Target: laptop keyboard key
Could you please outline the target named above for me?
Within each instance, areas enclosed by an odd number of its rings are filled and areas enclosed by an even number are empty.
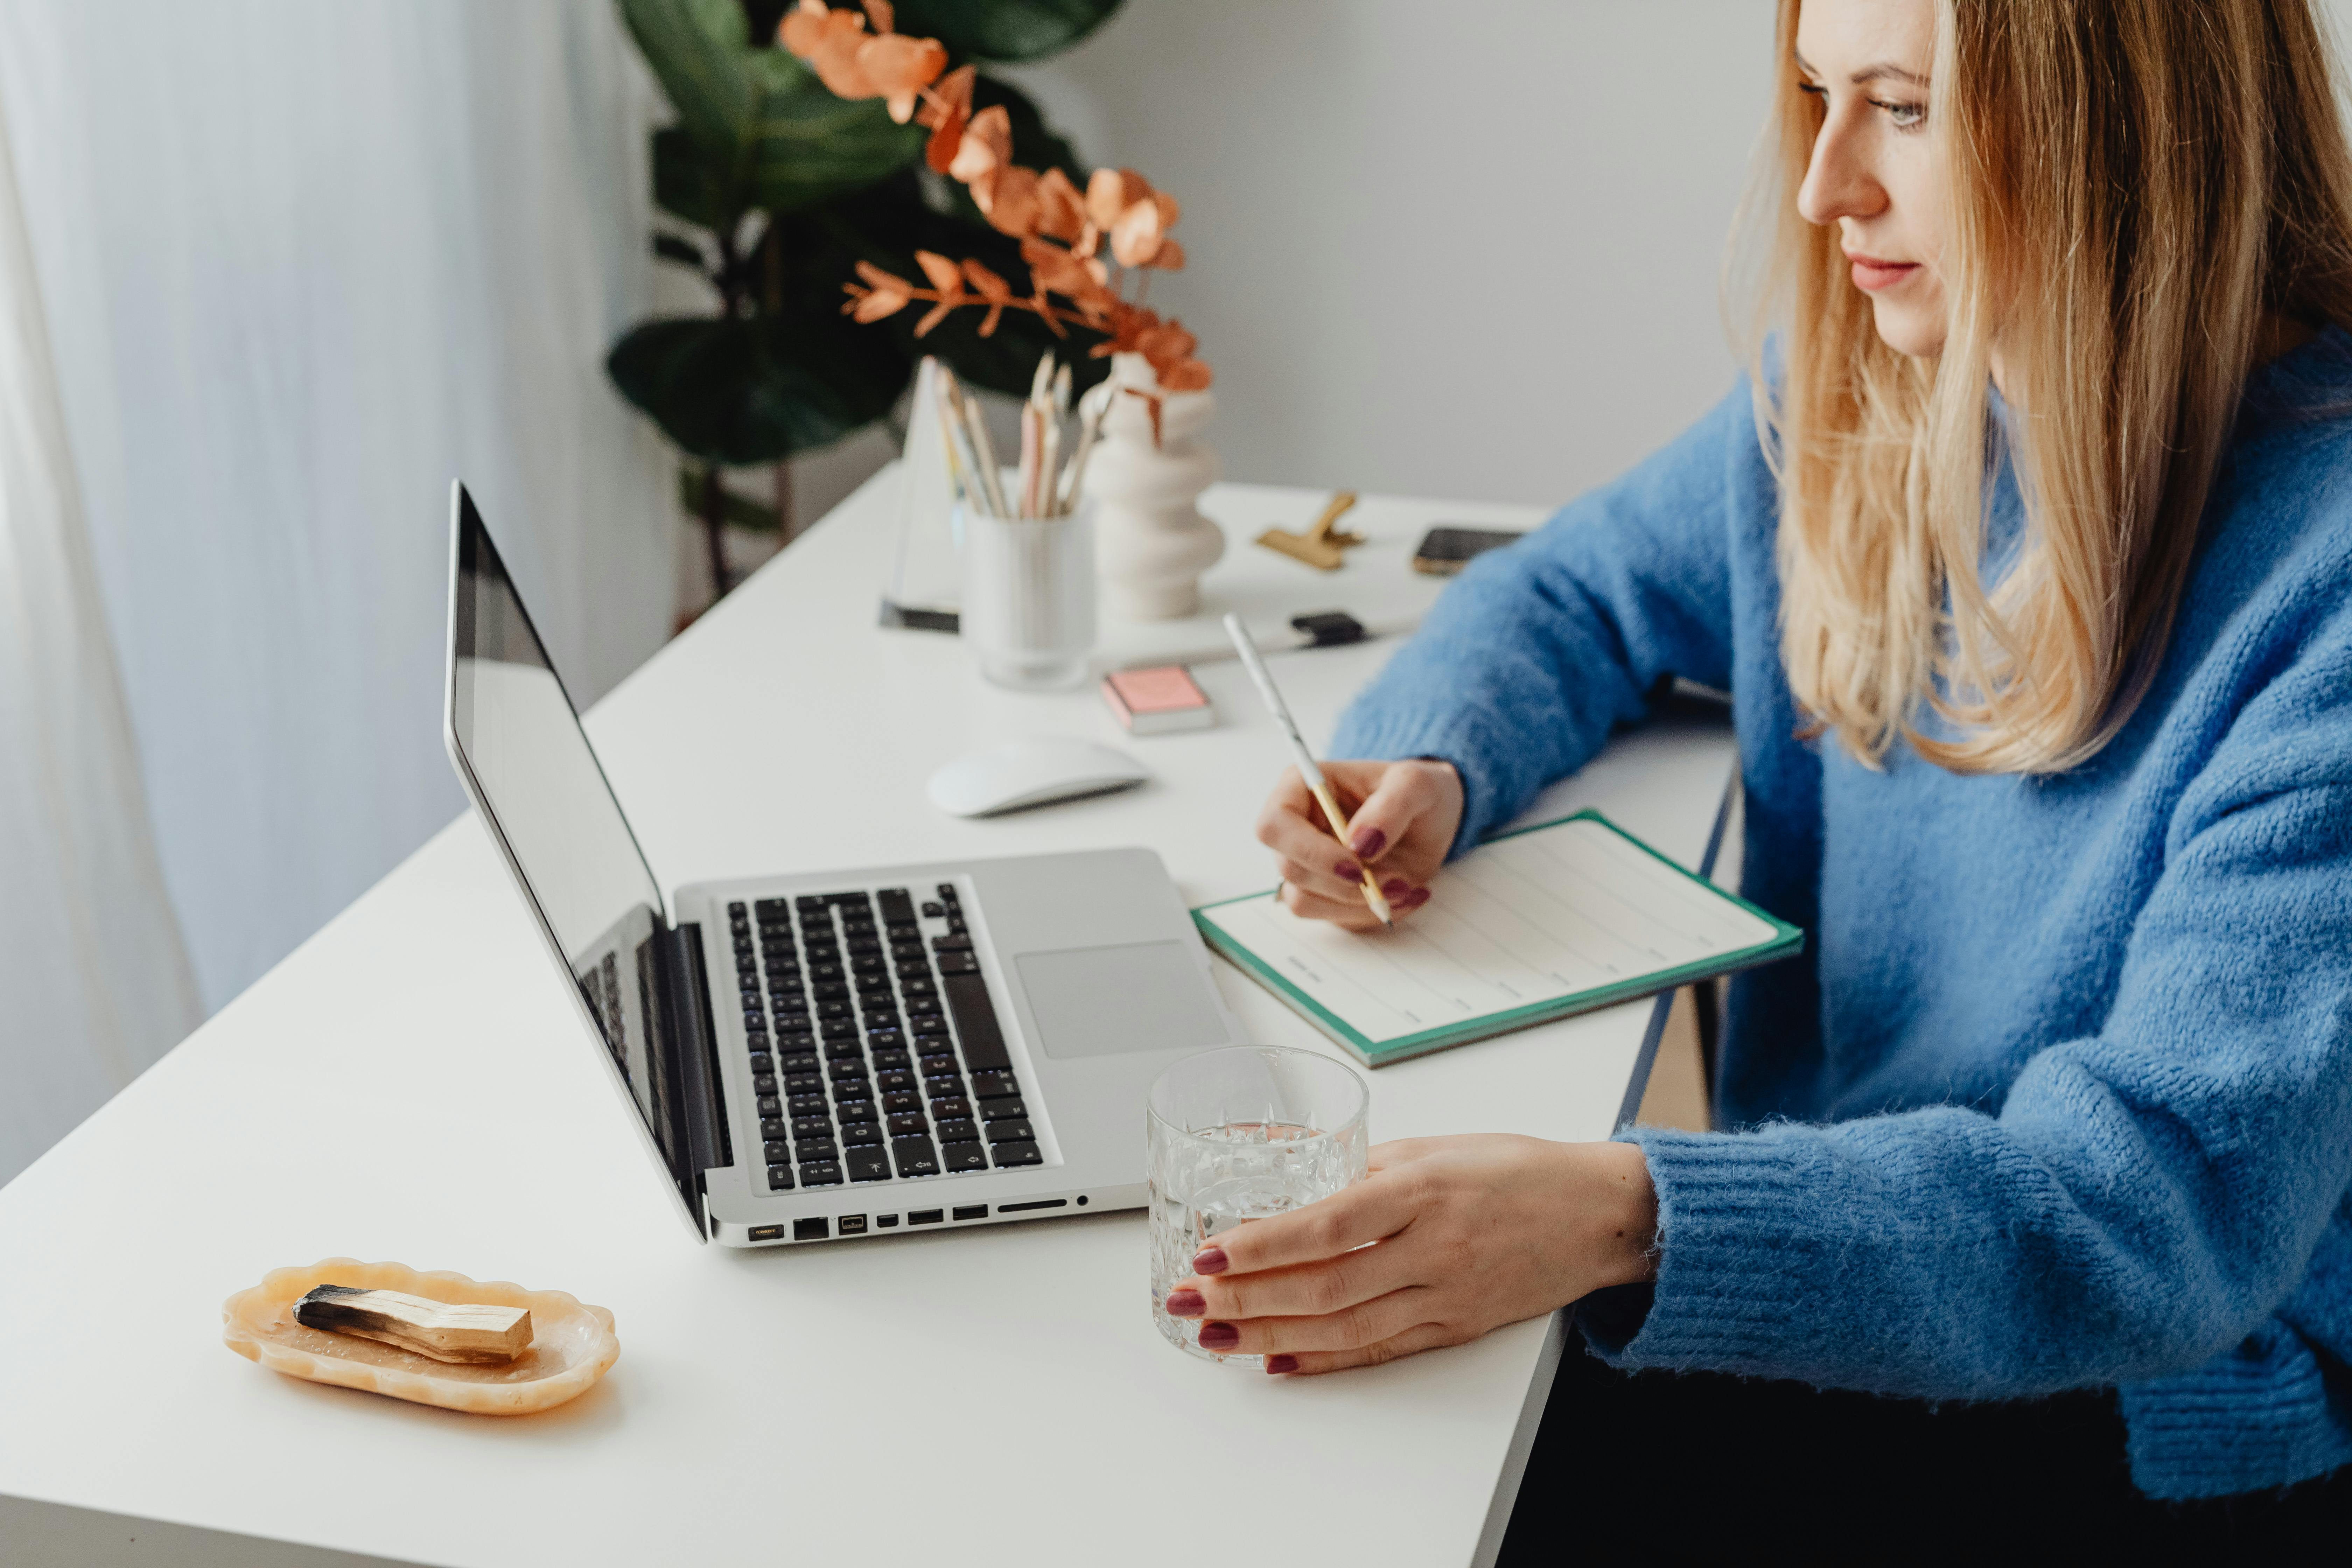
[[[968,1142],[977,1142],[980,1136],[977,1124],[967,1119],[940,1120],[937,1124],[937,1134],[942,1144]]]
[[[889,1134],[894,1138],[927,1134],[929,1131],[928,1122],[920,1113],[901,1113],[888,1115],[887,1125]]]
[[[987,1158],[982,1145],[978,1142],[964,1141],[942,1143],[940,1153],[943,1170],[953,1173],[979,1172],[987,1169]]]
[[[784,1140],[788,1134],[787,1123],[782,1118],[766,1118],[761,1121],[761,1135],[763,1141]]]
[[[771,1163],[784,1163],[791,1159],[791,1152],[785,1142],[780,1139],[765,1141],[763,1147],[764,1158]]]
[[[1010,1068],[1011,1060],[985,982],[977,973],[951,973],[942,982],[948,1005],[954,1016],[957,1036],[962,1046],[966,1067],[975,1072]],[[947,968],[949,955],[941,955],[942,968]]]
[[[878,1146],[850,1149],[843,1163],[852,1182],[866,1182],[890,1179],[891,1172],[888,1160]]]
[[[980,1108],[982,1121],[991,1121],[1025,1119],[1027,1114],[1024,1101],[1018,1097],[982,1101]]]
[[[937,1155],[928,1137],[897,1139],[891,1145],[891,1154],[898,1175],[903,1178],[940,1174],[941,1168]]]
[[[922,1101],[919,1096],[910,1091],[885,1093],[882,1101],[885,1111],[894,1113],[916,1111],[920,1109]]]
[[[1043,1163],[1042,1153],[1034,1142],[1003,1142],[993,1146],[992,1151],[996,1165],[1000,1168],[1039,1165]]]
[[[1034,1132],[1031,1124],[1025,1118],[989,1121],[986,1126],[987,1140],[992,1144],[1010,1142],[1034,1142]]]
[[[969,952],[950,952],[938,953],[937,962],[939,972],[943,975],[952,975],[976,973],[979,966],[976,955]]]
[[[794,1118],[792,1123],[793,1136],[797,1140],[822,1139],[831,1137],[832,1124],[829,1118],[819,1116]]]
[[[804,1186],[819,1186],[841,1184],[843,1181],[842,1170],[837,1163],[826,1161],[802,1163],[799,1167],[800,1180]]]
[[[862,1056],[855,1053],[845,1053],[827,1062],[828,1077],[836,1081],[847,1079],[864,1079],[866,1068]]]
[[[930,1112],[934,1119],[944,1121],[971,1119],[972,1113],[971,1101],[960,1096],[943,1096],[930,1100]]]
[[[758,1114],[763,1118],[781,1116],[783,1112],[782,1101],[778,1096],[770,1094],[759,1096],[757,1103]]]
[[[788,1164],[769,1164],[767,1171],[768,1183],[772,1190],[785,1191],[793,1190],[794,1184],[792,1167]]]
[[[1020,1092],[1016,1080],[1009,1071],[990,1071],[974,1070],[970,1079],[973,1098],[983,1100],[1017,1096]]]
[[[845,1119],[840,1130],[840,1141],[846,1145],[865,1145],[879,1143],[883,1137],[880,1123],[868,1115]]]
[[[827,1108],[825,1100],[821,1094],[792,1095],[787,1101],[787,1108],[793,1118],[824,1117]]]
[[[884,1069],[877,1072],[876,1087],[887,1095],[910,1093],[916,1089],[917,1079],[910,1071],[899,1069]]]

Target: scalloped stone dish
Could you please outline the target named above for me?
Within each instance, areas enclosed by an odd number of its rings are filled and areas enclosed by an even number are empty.
[[[394,1262],[365,1263],[339,1257],[309,1266],[274,1269],[257,1286],[230,1296],[223,1307],[224,1342],[237,1353],[284,1374],[464,1412],[491,1415],[522,1415],[551,1408],[583,1394],[615,1363],[619,1351],[613,1313],[561,1291],[530,1291],[507,1281],[477,1281],[453,1272],[422,1272]],[[304,1327],[294,1320],[293,1306],[310,1289],[329,1283],[399,1291],[433,1300],[522,1306],[531,1311],[534,1343],[511,1363],[487,1365],[441,1363],[380,1342]]]

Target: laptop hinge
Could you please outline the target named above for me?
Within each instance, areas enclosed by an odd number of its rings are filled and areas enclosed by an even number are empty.
[[[699,925],[688,922],[671,931],[674,1019],[680,1042],[680,1118],[690,1172],[699,1191],[701,1172],[734,1163],[714,1027],[708,1002],[708,980]]]

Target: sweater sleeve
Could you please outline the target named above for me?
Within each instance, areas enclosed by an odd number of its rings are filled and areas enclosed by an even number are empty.
[[[1647,694],[1662,677],[1678,675],[1726,689],[1730,684],[1729,501],[1738,479],[1762,467],[1748,392],[1744,383],[1692,428],[1617,481],[1570,504],[1525,541],[1479,557],[1444,595],[1420,631],[1343,715],[1329,754],[1362,758],[1441,757],[1460,770],[1468,795],[1455,854],[1517,815],[1544,784],[1572,772],[1599,752],[1612,726],[1642,717]]]
[[[1646,1152],[1660,1206],[1658,1273],[1646,1316],[1599,1314],[1596,1350],[1621,1365],[1720,1370],[1933,1399],[2032,1396],[2072,1386],[2137,1383],[2197,1367],[2260,1330],[2296,1286],[2352,1176],[2352,647],[2340,631],[2305,642],[2304,655],[2248,701],[2179,800],[2167,830],[2164,869],[2134,923],[2112,1006],[2098,1035],[2052,1045],[2032,1058],[1994,1112],[1948,1106],[1824,1125],[1774,1124],[1737,1135],[1629,1130]]]

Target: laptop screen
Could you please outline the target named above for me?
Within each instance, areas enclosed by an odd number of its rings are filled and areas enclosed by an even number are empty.
[[[670,1099],[677,1091],[658,947],[664,927],[661,894],[541,639],[469,497],[459,488],[457,508],[448,700],[449,742],[490,829],[506,847],[529,900],[584,998],[611,1060],[671,1174],[683,1187],[691,1178]]]

